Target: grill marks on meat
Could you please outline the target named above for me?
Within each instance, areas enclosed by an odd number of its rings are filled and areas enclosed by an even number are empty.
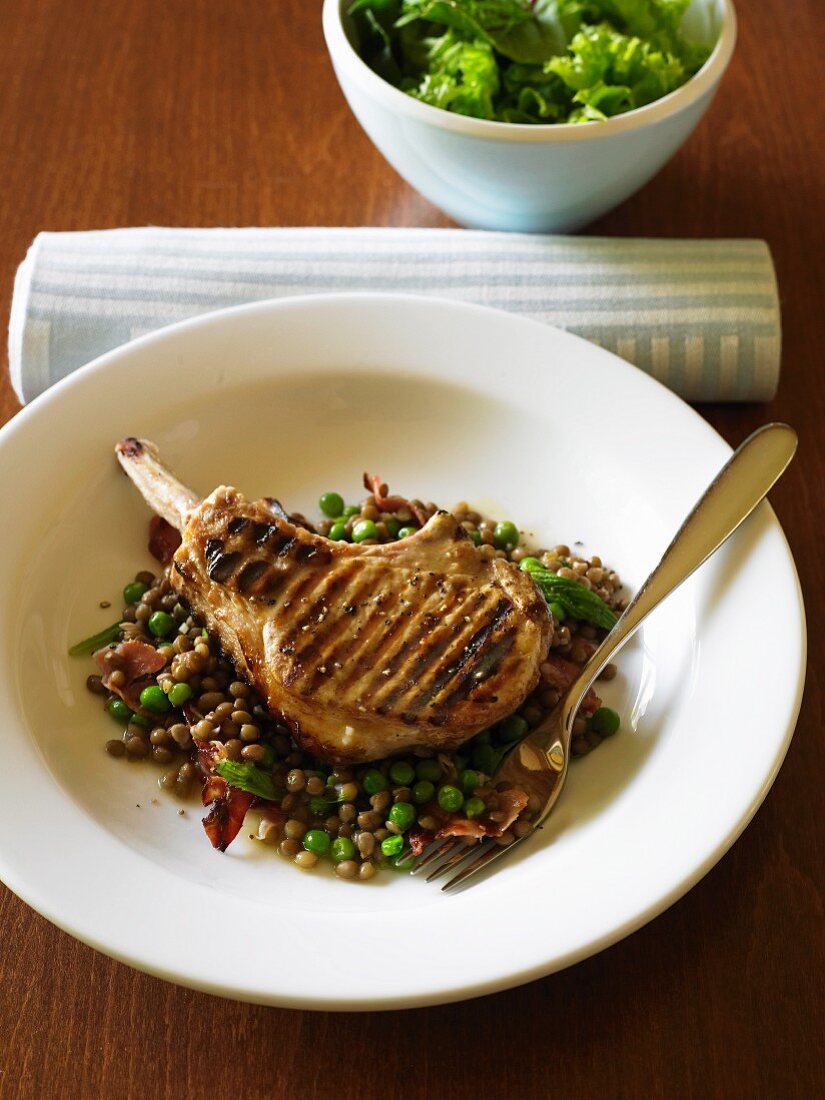
[[[442,512],[432,517],[421,531],[399,542],[369,547],[333,542],[291,522],[275,501],[249,502],[234,489],[220,488],[189,515],[173,563],[172,582],[219,640],[239,671],[263,694],[271,710],[285,718],[300,744],[321,756],[340,760],[369,760],[420,747],[453,747],[512,712],[537,682],[539,667],[550,642],[551,623],[544,600],[531,580],[508,561],[484,559],[452,516]],[[136,458],[120,453],[124,469],[147,454],[156,462],[154,451],[143,449]],[[174,494],[165,486],[165,503]]]
[[[291,658],[284,685],[304,696],[327,695],[323,680],[335,670],[334,693],[348,693],[360,685],[361,704],[383,715],[399,707],[408,725],[427,708],[437,711],[468,697],[475,689],[478,702],[488,698],[478,690],[494,674],[513,643],[518,624],[513,603],[495,586],[481,591],[466,577],[448,587],[436,572],[407,576],[408,596],[399,595],[391,585],[397,578],[389,574],[385,585],[375,590],[375,559],[357,555],[337,562],[335,572],[324,569],[297,571],[299,565],[329,566],[333,554],[313,536],[271,529],[263,545],[270,552],[268,558],[254,556],[249,524],[239,524],[237,517],[225,524],[225,537],[210,537],[203,546],[209,579],[249,599],[262,599],[279,606],[279,650]],[[368,668],[380,672],[363,684]],[[445,516],[444,525],[451,527],[455,521]],[[431,718],[440,725],[440,714]]]

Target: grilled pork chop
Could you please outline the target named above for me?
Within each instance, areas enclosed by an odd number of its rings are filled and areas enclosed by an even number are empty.
[[[301,746],[319,757],[336,761],[366,761],[421,748],[453,748],[513,712],[534,687],[550,642],[552,623],[544,599],[530,578],[508,561],[483,557],[454,516],[438,512],[416,533],[394,543],[370,546],[333,541],[293,524],[275,500],[248,501],[234,488],[220,487],[201,503],[162,466],[152,443],[129,438],[117,445],[118,460],[153,509],[180,530],[183,537],[172,561],[171,582],[220,643],[242,677],[257,688],[273,713],[282,717]]]

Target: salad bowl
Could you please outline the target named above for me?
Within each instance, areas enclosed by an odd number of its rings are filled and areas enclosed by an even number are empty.
[[[736,18],[731,0],[695,0],[685,15],[685,33],[713,50],[704,66],[687,83],[655,102],[602,122],[533,125],[493,121],[452,113],[413,98],[377,75],[359,56],[356,28],[348,13],[353,0],[325,0],[323,11],[324,34],[336,76],[353,113],[381,153],[407,182],[460,224],[479,228],[532,232],[567,232],[576,230],[622,202],[655,175],[688,138],[708,108],[731,59],[736,39]]]

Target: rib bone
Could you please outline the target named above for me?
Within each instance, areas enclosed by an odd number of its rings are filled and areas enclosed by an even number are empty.
[[[157,448],[151,441],[128,437],[117,444],[115,449],[120,464],[154,512],[163,518],[182,533],[188,520],[201,503],[200,497],[178,481],[160,461]]]

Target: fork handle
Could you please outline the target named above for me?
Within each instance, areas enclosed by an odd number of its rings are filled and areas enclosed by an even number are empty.
[[[761,502],[792,460],[797,447],[797,435],[787,424],[771,423],[757,430],[740,445],[712,482],[687,517],[660,560],[611,631],[583,667],[581,672],[566,694],[563,705],[564,728],[569,731],[582,700],[601,670],[624,645],[652,611],[717,550]]]

